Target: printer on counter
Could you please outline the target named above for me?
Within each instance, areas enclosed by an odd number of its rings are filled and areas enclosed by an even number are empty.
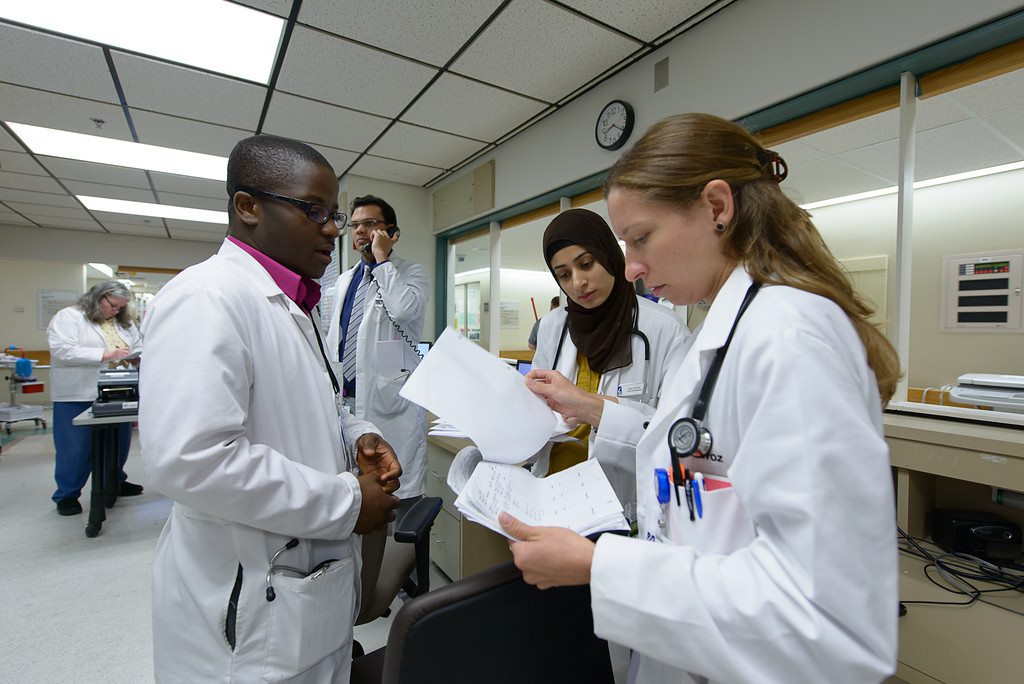
[[[139,394],[138,390],[139,376],[138,369],[117,369],[115,370],[101,370],[98,381],[98,395],[92,407],[93,416],[97,418],[104,417],[134,414],[138,413],[138,404]]]
[[[969,373],[958,377],[958,386],[949,388],[950,397],[954,402],[992,408],[997,411],[1024,413],[1024,376],[999,374]]]

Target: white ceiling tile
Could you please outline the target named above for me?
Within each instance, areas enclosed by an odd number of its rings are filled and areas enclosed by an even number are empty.
[[[155,198],[150,188],[137,188],[69,180],[64,182],[68,189],[76,195],[83,195],[139,202],[154,203]]]
[[[495,140],[545,109],[545,104],[501,90],[452,74],[444,74],[430,88],[403,116],[402,120],[486,141]]]
[[[39,160],[53,175],[62,180],[75,180],[140,188],[150,188],[143,170],[68,159],[40,156]]]
[[[157,227],[163,232],[163,220],[156,217],[148,217],[110,212],[92,211],[93,216],[104,225],[109,227],[110,224],[127,225],[152,228]]]
[[[801,143],[828,155],[833,155],[885,141],[897,139],[899,134],[899,115],[897,110],[890,110],[800,138]]]
[[[90,220],[89,214],[86,210],[76,203],[74,207],[59,207],[13,202],[7,204],[13,209],[31,218],[37,217],[53,217],[70,218],[84,220]]]
[[[267,88],[191,69],[114,51],[113,56],[128,106],[247,130],[256,130]]]
[[[970,117],[969,112],[963,108],[956,98],[944,95],[924,100],[918,100],[915,115],[915,123],[916,131],[919,132],[965,120]]]
[[[173,219],[164,219],[167,225],[172,231],[179,230],[218,234],[222,240],[227,232],[228,227],[227,224],[221,224]]]
[[[7,172],[31,174],[32,175],[48,175],[46,170],[37,163],[29,154],[22,152],[0,150],[0,169]]]
[[[1024,149],[1024,106],[1018,106],[1018,107],[1001,111],[988,116],[984,117],[984,121],[1000,134],[1019,147]]]
[[[450,167],[484,147],[484,143],[398,122],[370,149],[374,155],[434,166]]]
[[[930,99],[937,99],[949,97],[957,100],[978,116],[983,116],[1018,107],[1024,99],[1024,68],[1012,72],[976,83]]]
[[[217,243],[223,242],[226,234],[226,226],[225,230],[218,233],[200,230],[193,230],[182,228],[170,228],[169,232],[172,238]]]
[[[137,134],[141,143],[227,157],[237,142],[254,134],[255,128],[247,130],[233,128],[136,109],[131,109],[131,115],[135,125]]]
[[[73,229],[100,232],[105,232],[102,226],[91,219],[73,219],[54,217],[47,217],[46,219],[37,221],[41,226],[48,227]]]
[[[365,177],[420,186],[442,173],[442,169],[425,166],[372,156],[367,154],[354,166],[350,173]]]
[[[363,150],[387,125],[388,119],[341,108],[282,93],[274,93],[262,132],[309,141],[315,145],[320,144],[343,150]]]
[[[228,204],[228,199],[225,192],[224,197],[220,199],[184,194],[179,194],[167,192],[160,192],[160,203],[167,205],[226,212]]]
[[[864,172],[875,176],[883,183],[882,187],[896,185],[898,181],[899,145],[897,140],[887,140],[873,145],[861,147],[835,156],[838,160],[844,161]]]
[[[305,142],[313,147],[325,157],[331,165],[337,175],[341,175],[358,156],[355,152],[333,148],[325,145],[303,140]]]
[[[807,203],[881,188],[890,185],[867,173],[858,170],[840,160],[826,157],[789,168],[789,176],[781,185],[787,195],[799,203]]]
[[[619,0],[563,0],[564,4],[613,27],[617,28],[634,37],[648,42],[652,41],[706,8],[718,0],[646,0],[640,5]]]
[[[571,91],[605,71],[638,49],[640,45],[581,17],[540,0],[522,0],[508,6],[452,66],[453,71],[552,102],[558,100]]]
[[[3,210],[0,206],[0,225],[16,225],[20,226],[33,225],[32,221],[12,211]]]
[[[802,138],[777,145],[773,149],[780,154],[789,166],[797,165],[827,156],[822,152],[802,142]]]
[[[167,238],[167,233],[162,224],[145,226],[127,224],[104,221],[103,226],[110,232],[114,234],[121,234],[152,237]]]
[[[95,46],[9,25],[0,24],[0,60],[4,65],[4,80],[10,83],[117,104],[119,100],[101,48]]]
[[[292,0],[234,0],[236,3],[258,9],[278,16],[287,18],[290,14],[292,4]]]
[[[0,128],[0,150],[17,152],[21,153],[25,152],[24,147],[2,128]],[[5,108],[0,104],[0,114],[2,114]],[[4,117],[0,115],[0,119],[4,119]]]
[[[436,69],[416,63],[327,34],[298,26],[293,33],[276,86],[278,90],[295,94],[384,116],[396,117],[436,73]],[[365,84],[377,81],[386,73],[387,87],[368,88]]]
[[[343,11],[339,11],[336,0],[305,0],[299,13],[299,21],[355,40],[439,66],[445,64],[501,3],[497,0],[427,0],[415,2],[368,0],[346,0]]]
[[[119,106],[90,100],[0,83],[0,117],[3,121],[23,123],[62,130],[131,141],[131,134],[122,110]],[[104,123],[99,128],[92,119],[98,119]]]
[[[924,180],[966,171],[1004,164],[1021,160],[1018,151],[992,133],[978,121],[966,121],[919,133],[916,137],[915,180]]]
[[[10,189],[0,188],[0,200],[7,203],[18,202],[48,206],[80,207],[81,206],[72,196],[65,194],[59,194],[43,193],[24,190]]]
[[[174,193],[220,199],[225,202],[227,201],[227,190],[224,182],[196,178],[158,172],[150,172],[155,188],[163,197],[163,193]]]
[[[60,194],[64,193],[64,191],[57,182],[50,177],[17,173],[5,171],[0,171],[0,187],[5,188],[27,190]]]

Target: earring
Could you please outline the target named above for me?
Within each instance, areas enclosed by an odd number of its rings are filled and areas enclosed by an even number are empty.
[[[715,227],[716,231],[720,233],[724,232],[726,228],[725,224],[721,222],[716,222]]]

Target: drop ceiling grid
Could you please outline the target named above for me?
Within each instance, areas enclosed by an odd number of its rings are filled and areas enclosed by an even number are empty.
[[[443,172],[443,169],[415,164],[383,158],[372,155],[364,155],[353,167],[350,172],[357,175],[373,178],[380,178],[413,185],[421,185]]]
[[[358,153],[347,150],[335,148],[320,144],[315,144],[308,141],[303,141],[313,146],[325,157],[332,167],[336,174],[340,174],[354,162],[358,157]]]
[[[102,224],[110,233],[115,234],[140,236],[166,238],[167,234],[162,225],[138,225],[118,223],[103,220]]]
[[[445,73],[422,95],[402,117],[403,121],[485,141],[495,140],[544,110],[545,104],[450,73]]]
[[[49,175],[45,169],[27,153],[21,153],[10,151],[4,151],[0,150],[0,169],[14,173],[41,176],[47,176]]]
[[[8,202],[10,208],[30,218],[37,217],[56,217],[86,220],[90,218],[88,212],[76,204],[75,207],[61,207],[47,206],[15,202]]]
[[[23,87],[0,83],[0,120],[27,124],[123,140],[131,140],[131,135],[121,108],[116,105]],[[103,127],[97,127],[92,118],[104,121]],[[24,151],[19,145],[18,150]]]
[[[978,121],[970,120],[918,133],[916,137],[915,166],[915,178],[919,180],[933,178],[970,170],[1009,163],[1021,160],[1018,151],[995,136]]]
[[[0,200],[6,203],[17,202],[21,202],[43,206],[82,207],[76,200],[66,193],[62,194],[43,193],[23,190],[0,188]]]
[[[0,170],[0,187],[12,189],[29,190],[39,192],[46,192],[59,194],[65,192],[57,182],[48,176],[33,175],[2,170]]]
[[[373,155],[408,161],[424,165],[437,165],[447,168],[484,147],[485,143],[398,122],[369,150]]]
[[[452,65],[452,71],[551,102],[556,101],[637,50],[641,45],[574,14],[539,0],[521,0],[508,6],[496,19]]]
[[[146,203],[155,203],[155,198],[150,188],[136,188],[108,185],[75,180],[62,181],[73,195],[83,195]]]
[[[36,221],[43,227],[60,228],[98,232],[106,232],[100,224],[91,219],[81,219],[54,217],[47,217]]]
[[[7,82],[34,88],[116,104],[119,100],[101,48],[91,45],[7,24],[0,24],[0,61],[4,66],[2,78]]]
[[[38,156],[38,160],[48,171],[61,180],[76,180],[139,188],[150,188],[143,170],[69,159],[45,156]]]
[[[181,117],[248,130],[255,130],[262,109],[266,88],[232,79],[115,51],[111,52],[128,106]]]
[[[229,0],[238,4],[261,10],[274,15],[286,18],[289,16],[292,4],[292,0]]]
[[[666,32],[667,27],[675,27],[716,2],[716,0],[646,0],[642,3],[626,3],[615,0],[562,0],[562,3],[608,25],[613,26],[634,37],[650,43]]]
[[[1003,110],[982,118],[985,122],[1005,138],[1006,142],[1014,146],[1018,153],[1024,155],[1024,106],[1019,106],[1015,108]]]
[[[31,226],[35,224],[31,220],[27,219],[19,214],[6,209],[4,205],[0,205],[0,225],[5,224],[23,226]]]
[[[898,140],[887,140],[871,145],[858,147],[834,156],[833,159],[851,166],[876,178],[880,185],[877,187],[888,187],[898,184],[899,146]]]
[[[254,134],[256,128],[242,129],[203,122],[131,107],[130,111],[140,142],[155,145],[227,157],[237,141]]]
[[[416,2],[381,2],[377,0],[346,0],[343,12],[334,0],[305,0],[300,11],[299,22],[415,59],[442,67],[502,3],[498,0],[424,0]]]
[[[220,199],[226,202],[227,194],[225,182],[221,181],[208,180],[158,172],[150,172],[154,186],[162,198],[164,192]]]
[[[276,87],[278,91],[301,95],[330,104],[340,105],[379,116],[396,117],[437,73],[436,69],[330,35],[299,26],[293,31]]]
[[[227,211],[228,199],[226,189],[223,194],[223,198],[215,198],[184,194],[165,192],[160,192],[161,203],[169,205],[214,211],[225,212],[225,220]],[[227,228],[226,222],[223,228]]]
[[[851,165],[829,157],[824,157],[798,166],[791,166],[789,176],[783,184],[783,188],[797,201],[801,203],[818,201],[844,195],[878,189],[887,185],[874,176],[855,168]]]
[[[189,221],[177,219],[163,219],[170,230],[186,230],[196,232],[201,232],[207,234],[218,234],[221,240],[226,235],[228,226],[224,224],[194,221]]]
[[[315,145],[325,145],[343,150],[362,151],[383,131],[389,120],[385,118],[346,109],[278,92],[273,96],[262,132],[308,141]]]
[[[163,224],[162,219],[155,217],[146,217],[138,215],[131,215],[111,212],[93,211],[92,214],[102,224],[109,227],[110,224],[126,226],[158,228],[161,233],[163,232]],[[166,237],[166,233],[162,236]]]

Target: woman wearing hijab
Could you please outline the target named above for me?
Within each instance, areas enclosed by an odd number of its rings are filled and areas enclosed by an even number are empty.
[[[666,359],[674,346],[681,346],[688,334],[675,312],[637,295],[625,275],[625,258],[609,226],[597,213],[584,209],[573,209],[559,214],[546,229],[543,238],[545,261],[568,300],[568,306],[551,311],[541,318],[533,369],[527,377],[529,386],[579,387],[592,396],[591,406],[566,419],[576,427],[569,434],[580,441],[550,443],[538,456],[532,472],[540,477],[563,470],[593,457],[599,461],[631,521],[635,518],[635,446],[602,441],[588,419],[592,412],[599,416],[605,400],[629,405],[653,416],[661,387]]]

